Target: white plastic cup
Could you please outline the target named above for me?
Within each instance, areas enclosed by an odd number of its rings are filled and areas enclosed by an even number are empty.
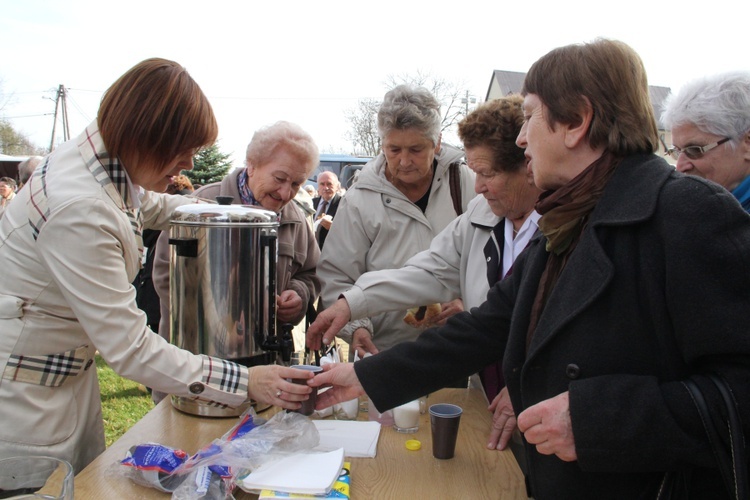
[[[336,420],[356,420],[358,416],[359,410],[359,398],[354,399],[333,405],[333,414]]]

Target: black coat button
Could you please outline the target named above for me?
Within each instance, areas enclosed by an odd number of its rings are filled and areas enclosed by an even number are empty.
[[[189,391],[193,394],[201,394],[204,390],[205,388],[203,384],[199,382],[195,382],[189,386]]]
[[[84,368],[84,371],[86,371],[90,368],[94,361],[92,360],[94,359],[89,359],[86,364]]]
[[[568,364],[566,368],[566,376],[570,379],[575,379],[579,378],[580,374],[580,369],[578,365],[574,364]]]

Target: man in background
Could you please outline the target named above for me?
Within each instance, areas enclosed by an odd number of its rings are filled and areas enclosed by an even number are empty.
[[[340,183],[336,174],[330,171],[326,171],[319,174],[317,178],[319,196],[313,199],[313,203],[316,210],[315,232],[319,247],[322,250],[327,235],[331,227],[333,218],[337,210],[341,197],[338,193],[340,188]]]
[[[32,156],[21,162],[18,166],[18,171],[20,187],[26,184],[36,168],[43,159],[43,157],[39,156]]]

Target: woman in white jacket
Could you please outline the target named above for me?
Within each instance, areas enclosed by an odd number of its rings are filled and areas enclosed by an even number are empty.
[[[441,119],[439,102],[426,89],[400,85],[387,93],[378,114],[378,126],[383,151],[361,171],[357,181],[343,197],[321,256],[317,270],[322,282],[322,307],[333,304],[365,272],[400,267],[413,255],[428,248],[433,237],[464,211],[475,194],[473,190],[474,176],[463,160],[463,152],[451,147],[441,145]],[[398,311],[383,312],[351,323],[340,334],[354,349],[373,353],[390,347],[402,341],[415,339],[421,330],[403,322],[406,307]],[[456,189],[451,192],[451,168]],[[453,206],[460,198],[459,210]]]
[[[287,408],[297,408],[310,389],[284,380],[298,374],[293,369],[274,366],[248,368],[219,359],[191,354],[172,345],[146,327],[146,314],[137,308],[132,282],[140,266],[143,251],[142,228],[166,229],[173,209],[194,199],[162,194],[172,176],[192,167],[192,158],[198,149],[215,141],[219,130],[207,98],[181,65],[164,59],[149,59],[133,67],[105,92],[97,118],[82,134],[59,147],[44,160],[0,222],[0,259],[3,263],[4,277],[0,307],[0,458],[21,455],[49,455],[70,461],[77,473],[105,449],[99,390],[94,360],[96,350],[118,374],[165,392],[232,406],[240,405],[249,398]]]

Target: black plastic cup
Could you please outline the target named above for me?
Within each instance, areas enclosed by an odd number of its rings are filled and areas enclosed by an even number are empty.
[[[455,447],[459,428],[460,418],[463,411],[461,407],[451,404],[436,404],[430,406],[429,411],[430,415],[433,451],[433,456],[438,459],[448,459],[453,458],[455,451]]]
[[[313,388],[307,400],[301,401],[301,408],[295,411],[303,415],[308,416],[312,415],[314,413],[318,394],[317,388]],[[292,368],[318,373],[322,371],[322,367],[311,365],[293,365]],[[307,385],[307,379],[291,379],[291,382],[303,385]]]

